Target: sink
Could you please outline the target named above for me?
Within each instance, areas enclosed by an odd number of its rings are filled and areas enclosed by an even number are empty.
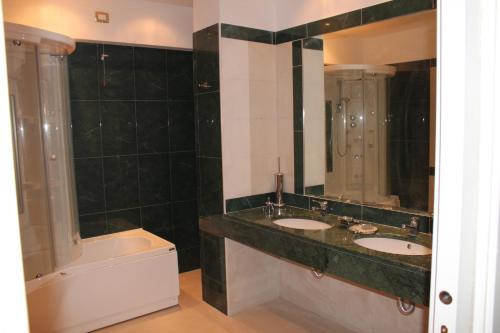
[[[405,255],[429,255],[432,253],[431,249],[421,245],[411,242],[403,240],[389,238],[377,237],[369,237],[367,238],[361,238],[354,240],[354,243],[366,248],[382,252]]]
[[[277,225],[285,227],[294,229],[311,230],[323,230],[328,229],[333,227],[326,223],[318,221],[313,220],[305,219],[285,218],[287,219],[282,219],[274,220],[273,223]]]

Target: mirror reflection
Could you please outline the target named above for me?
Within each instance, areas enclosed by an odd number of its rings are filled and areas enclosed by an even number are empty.
[[[433,212],[435,117],[435,99],[436,15],[434,10],[319,36],[320,41],[305,43],[302,50],[303,72],[304,144],[304,192],[309,195],[321,196],[345,201],[405,210]],[[307,48],[307,44],[324,46]]]

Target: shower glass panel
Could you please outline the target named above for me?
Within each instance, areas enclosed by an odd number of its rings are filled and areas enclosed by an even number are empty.
[[[55,263],[58,268],[81,256],[81,246],[74,246],[79,244],[80,238],[74,176],[73,154],[71,130],[70,108],[69,101],[67,61],[67,56],[62,56],[40,53],[39,62],[41,105],[41,112],[43,123],[43,136],[48,190],[50,194],[49,203],[51,215]]]
[[[49,273],[77,258],[81,252],[72,157],[71,132],[67,70],[67,49],[71,49],[71,43],[58,43],[58,35],[23,26],[6,23],[6,41],[10,104],[15,151],[17,191],[20,227],[25,276],[27,280]]]
[[[47,199],[48,193],[45,175],[44,152],[42,138],[42,122],[39,107],[39,99],[37,49],[34,44],[25,43],[18,45],[7,42],[7,56],[10,104],[14,129],[14,142],[17,142],[16,156],[17,184],[21,236],[25,276],[27,280],[34,278],[37,274],[45,274],[51,272],[54,268],[54,264],[49,209]]]
[[[351,65],[333,65],[325,67],[325,95],[327,103],[331,104],[331,120],[326,134],[332,136],[326,139],[331,142],[327,155],[332,156],[332,165],[327,170],[325,182],[325,196],[356,202],[373,203],[395,206],[399,206],[398,197],[390,194],[388,183],[389,178],[387,167],[387,86],[386,79],[394,74],[394,68],[389,66]]]

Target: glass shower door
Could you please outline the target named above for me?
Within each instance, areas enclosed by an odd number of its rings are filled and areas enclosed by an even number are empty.
[[[67,63],[67,55],[53,55],[53,48],[18,40],[6,40],[10,102],[13,124],[12,124],[15,148],[17,192],[19,205],[20,228],[26,281],[51,272],[68,264],[81,255],[81,248],[74,176],[68,84]]]
[[[25,279],[30,280],[41,274],[46,274],[52,272],[54,268],[52,240],[49,208],[47,199],[48,195],[45,173],[44,152],[41,129],[42,129],[42,121],[40,117],[39,100],[37,49],[35,45],[30,43],[16,44],[7,41],[7,56],[10,104],[12,116],[14,141],[16,145],[15,150],[17,191],[18,196],[20,224]]]
[[[45,153],[45,160],[50,209],[54,252],[55,266],[60,267],[66,265],[81,255],[81,249],[74,175],[73,157],[69,98],[67,64],[67,56],[56,56],[49,53],[39,52],[39,67],[41,103],[41,115],[43,123],[43,137]]]

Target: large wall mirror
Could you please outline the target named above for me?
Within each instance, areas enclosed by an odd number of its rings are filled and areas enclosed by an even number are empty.
[[[302,42],[303,122],[303,194],[342,201],[405,211],[433,212],[435,124],[436,38],[436,11],[431,10],[330,33]]]

